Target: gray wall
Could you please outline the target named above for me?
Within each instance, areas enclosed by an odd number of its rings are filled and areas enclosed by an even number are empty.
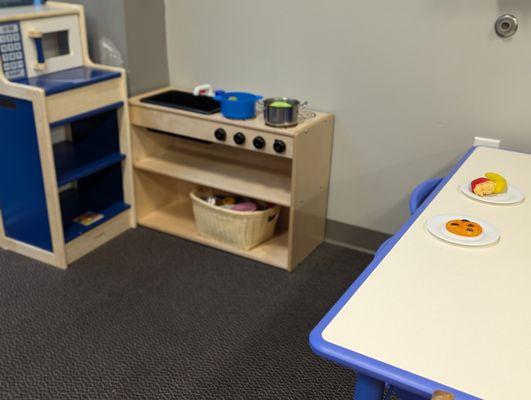
[[[101,62],[101,56],[98,42],[103,37],[109,38],[115,45],[123,56],[128,73],[129,91],[131,95],[169,85],[165,21],[165,0],[69,0],[65,2],[85,5],[90,54],[94,62]]]
[[[248,0],[166,0],[166,15],[170,78],[172,83],[191,87],[198,83],[209,82],[220,88],[254,91],[266,96],[287,95],[310,101],[315,108],[335,112],[337,119],[329,210],[329,219],[384,232],[394,232],[407,217],[407,197],[414,185],[427,178],[444,174],[469,147],[475,135],[500,138],[506,148],[531,152],[531,2],[524,0],[425,0],[383,1],[337,0],[326,2],[319,0],[270,0],[265,2]],[[503,12],[512,12],[520,18],[521,25],[518,34],[510,40],[499,39],[492,30],[495,19]]]
[[[128,51],[129,87],[132,95],[163,87],[169,84],[165,18],[165,0],[125,0],[125,15]]]
[[[100,62],[101,58],[98,42],[102,37],[109,38],[114,43],[121,53],[127,64],[127,55],[128,51],[127,44],[125,19],[124,8],[124,0],[68,0],[64,2],[84,5],[87,22],[89,49],[93,61]]]

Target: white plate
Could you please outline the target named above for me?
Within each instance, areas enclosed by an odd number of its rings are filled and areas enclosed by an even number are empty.
[[[475,247],[482,246],[487,246],[498,242],[500,237],[498,230],[491,224],[483,220],[464,215],[456,214],[444,214],[433,217],[427,221],[425,225],[427,230],[436,237],[444,241],[458,245]],[[480,224],[483,230],[482,234],[476,237],[463,237],[452,233],[447,230],[446,227],[447,222],[456,219],[465,219]]]
[[[511,185],[508,186],[507,192],[503,193],[484,196],[479,196],[472,192],[470,184],[464,184],[459,187],[462,193],[471,198],[482,202],[494,204],[516,204],[522,202],[525,198],[522,192],[518,189]]]

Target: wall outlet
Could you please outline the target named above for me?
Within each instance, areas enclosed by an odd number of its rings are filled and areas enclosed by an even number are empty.
[[[488,138],[480,137],[474,137],[474,146],[482,146],[494,148],[500,148],[501,142],[501,140],[497,139]]]

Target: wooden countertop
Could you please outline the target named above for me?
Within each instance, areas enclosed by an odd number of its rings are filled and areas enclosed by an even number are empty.
[[[234,120],[223,117],[221,113],[206,115],[183,110],[160,106],[148,103],[141,102],[141,99],[169,90],[191,91],[188,89],[173,87],[167,87],[132,97],[129,102],[131,107],[137,107],[171,113],[196,119],[206,120],[212,122],[216,122],[224,125],[228,125],[240,127],[244,129],[249,129],[262,131],[284,136],[288,136],[292,137],[297,135],[298,133],[306,131],[313,126],[328,118],[332,119],[334,115],[326,113],[310,110],[316,114],[315,118],[307,119],[296,126],[291,128],[276,128],[267,126],[264,121],[262,113],[258,113],[256,118],[248,120]]]

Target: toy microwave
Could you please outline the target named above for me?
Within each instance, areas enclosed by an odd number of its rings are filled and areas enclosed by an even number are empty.
[[[7,20],[11,14],[14,20],[0,23],[0,53],[3,71],[8,80],[21,80],[72,68],[83,65],[82,41],[79,24],[79,15],[61,15],[60,11],[65,11],[51,6],[43,5],[35,5],[26,7],[10,7],[0,9],[0,15]],[[18,14],[32,8],[33,13]],[[14,5],[21,2],[8,2]]]

